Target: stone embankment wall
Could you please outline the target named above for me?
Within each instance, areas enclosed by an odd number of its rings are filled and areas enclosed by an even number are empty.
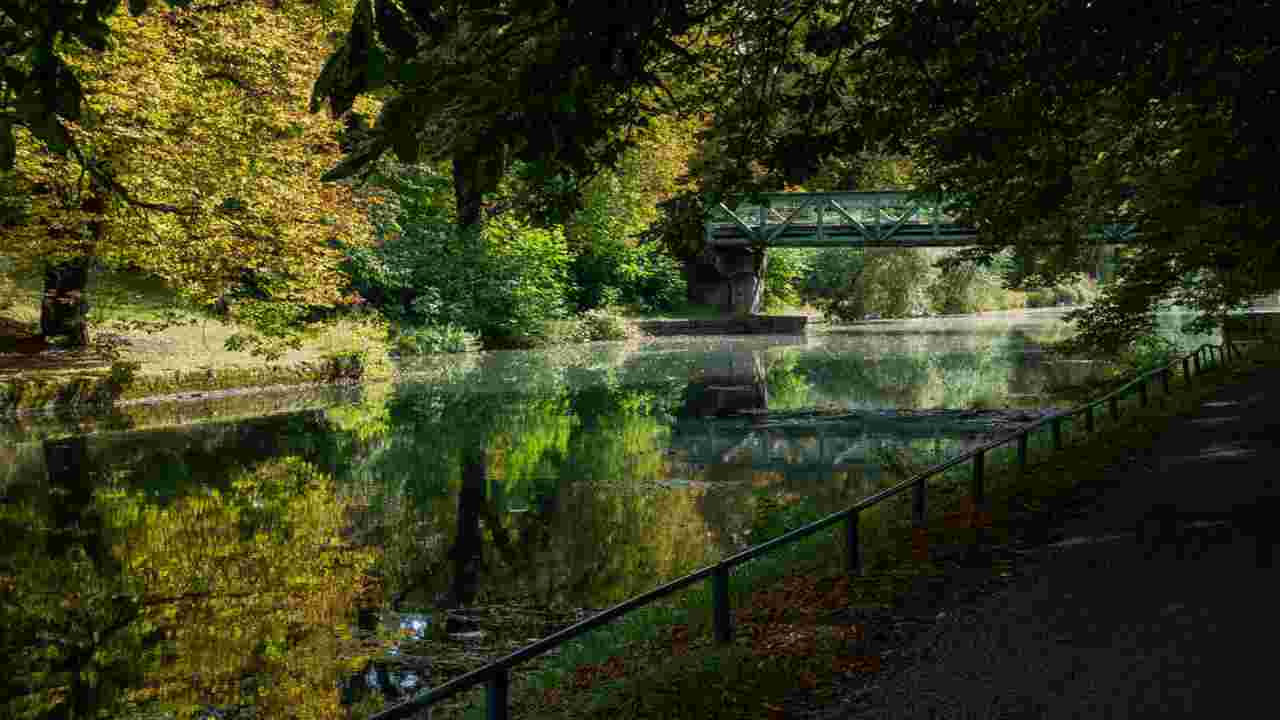
[[[636,322],[637,327],[643,332],[652,336],[743,334],[799,335],[805,333],[808,318],[804,316],[749,316],[708,319],[680,320],[645,320]]]

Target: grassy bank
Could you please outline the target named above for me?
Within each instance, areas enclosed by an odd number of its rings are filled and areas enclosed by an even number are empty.
[[[8,277],[0,297],[0,416],[33,411],[98,411],[121,402],[181,394],[206,394],[274,386],[305,386],[331,383],[387,374],[387,326],[370,316],[354,316],[338,319],[302,338],[301,346],[270,359],[227,348],[227,340],[243,329],[217,319],[182,309],[177,297],[159,282],[129,274],[96,273],[90,285],[90,346],[82,349],[37,346],[31,341],[39,326],[39,288]]]
[[[1137,396],[1121,400],[1118,422],[1105,412],[1095,413],[1094,433],[1087,432],[1082,418],[1063,423],[1064,451],[1053,451],[1048,428],[1030,437],[1028,472],[1020,474],[1012,446],[988,453],[986,481],[993,560],[978,566],[960,561],[972,540],[971,509],[965,506],[970,468],[967,463],[930,482],[927,537],[930,554],[921,554],[922,538],[911,529],[910,494],[904,494],[861,514],[860,532],[867,573],[851,580],[843,572],[843,547],[836,532],[824,532],[735,569],[731,581],[736,632],[734,644],[718,647],[709,640],[710,601],[703,583],[665,605],[643,609],[561,648],[561,652],[517,669],[512,680],[512,706],[517,717],[667,718],[672,717],[760,718],[784,716],[798,694],[818,703],[838,684],[851,682],[886,662],[866,639],[885,631],[874,623],[855,620],[863,611],[920,612],[935,589],[962,577],[974,587],[1010,575],[1009,555],[1001,550],[1012,543],[1043,544],[1090,489],[1107,481],[1111,471],[1138,454],[1183,414],[1191,411],[1219,388],[1240,379],[1254,367],[1280,364],[1280,348],[1273,344],[1252,348],[1245,363],[1217,368],[1188,387],[1177,374],[1168,398],[1154,388],[1150,407],[1139,408]],[[441,706],[441,717],[482,717],[481,691]],[[815,518],[800,514],[789,518],[791,527]],[[904,477],[924,468],[900,465]]]

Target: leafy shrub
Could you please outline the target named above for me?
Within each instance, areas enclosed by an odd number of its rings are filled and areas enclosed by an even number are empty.
[[[871,315],[886,317],[917,317],[931,313],[930,287],[937,273],[928,254],[918,249],[902,249],[865,251],[834,249],[819,254],[813,261],[815,280],[805,282],[806,295],[830,318],[845,321],[859,320]]]
[[[512,347],[535,341],[544,331],[544,321],[564,317],[569,286],[567,270],[570,258],[561,229],[537,229],[505,216],[490,219],[479,236],[461,233],[435,215],[417,219],[411,214],[400,217],[401,234],[385,239],[380,247],[372,249],[350,248],[344,269],[353,288],[394,323],[417,327],[455,326],[479,335],[487,346]]]
[[[815,254],[813,250],[796,248],[773,248],[768,250],[768,260],[765,269],[762,305],[765,310],[775,310],[785,307],[803,304],[802,285],[811,271],[810,264]]]
[[[366,354],[361,351],[343,351],[322,356],[326,376],[329,382],[338,383],[358,382],[364,375],[366,360]]]
[[[808,270],[799,287],[800,297],[805,301],[819,308],[827,317],[835,319],[860,319],[866,311],[863,295],[855,289],[855,283],[866,265],[863,250],[851,248],[826,248],[810,256]]]
[[[462,327],[451,324],[436,326],[426,326],[402,329],[397,335],[393,343],[393,352],[402,357],[431,354],[467,352],[477,346],[480,339]]]
[[[1158,334],[1150,333],[1139,337],[1133,341],[1121,352],[1120,361],[1138,373],[1165,365],[1173,361],[1180,353],[1178,345],[1168,338]]]
[[[541,334],[535,339],[528,339],[526,347],[553,346],[587,342],[591,339],[588,328],[582,320],[577,318],[544,321]]]
[[[1072,283],[1044,288],[1038,288],[1028,291],[1026,301],[1026,307],[1050,307],[1062,305],[1084,305],[1092,302],[1100,295],[1100,290],[1096,282],[1087,278],[1080,278]]]
[[[613,238],[597,237],[590,244],[581,244],[570,265],[570,273],[574,289],[572,300],[579,310],[584,310],[620,304],[632,305],[651,312],[672,309],[685,300],[686,283],[680,262],[654,243],[634,245]]]
[[[581,321],[590,340],[625,340],[637,335],[637,330],[627,319],[606,309],[592,309],[582,314]]]

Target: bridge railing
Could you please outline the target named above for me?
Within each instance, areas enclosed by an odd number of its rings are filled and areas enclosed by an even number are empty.
[[[937,465],[860,500],[849,507],[750,548],[621,603],[373,716],[370,720],[396,720],[409,717],[420,710],[482,684],[486,686],[486,716],[491,720],[506,720],[509,716],[510,673],[513,667],[545,653],[585,633],[697,583],[707,581],[711,583],[713,634],[717,643],[726,644],[732,641],[733,631],[729,587],[730,571],[736,566],[834,526],[842,525],[846,570],[855,577],[863,573],[862,549],[859,538],[859,513],[907,491],[912,491],[912,527],[919,532],[926,529],[927,482],[952,468],[969,462],[973,467],[968,491],[978,519],[985,513],[985,462],[988,451],[1015,442],[1018,472],[1026,472],[1029,435],[1048,427],[1054,451],[1063,449],[1063,421],[1083,415],[1086,431],[1095,431],[1095,411],[1105,406],[1113,422],[1120,420],[1120,399],[1137,394],[1141,408],[1148,405],[1155,387],[1160,387],[1164,397],[1172,394],[1172,373],[1180,364],[1184,386],[1190,387],[1202,373],[1222,364],[1243,359],[1243,353],[1233,341],[1219,345],[1204,344],[1192,352],[1165,365],[1143,373],[1113,391],[1080,406],[1042,418],[1009,435],[987,443]],[[974,544],[983,544],[982,522],[977,522]]]

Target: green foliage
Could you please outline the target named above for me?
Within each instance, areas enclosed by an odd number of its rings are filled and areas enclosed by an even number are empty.
[[[609,237],[598,236],[578,247],[570,266],[574,289],[573,302],[580,309],[600,308],[620,304],[634,306],[648,313],[673,309],[686,298],[686,284],[680,263],[657,244],[650,243],[635,245]]]
[[[796,306],[802,304],[801,285],[811,270],[810,261],[814,254],[814,250],[806,249],[772,248],[767,251],[768,256],[764,277],[764,288],[761,306],[767,311]]]
[[[431,354],[467,352],[477,346],[480,339],[461,326],[450,324],[401,328],[392,343],[392,351],[402,357]]]
[[[1096,243],[1083,239],[1090,224],[1117,221],[1135,224],[1141,237],[1094,308],[1073,315],[1084,341],[1099,349],[1118,350],[1150,330],[1146,315],[1170,301],[1198,310],[1203,330],[1254,296],[1280,287],[1274,207],[1262,199],[1276,194],[1278,149],[1267,126],[1279,103],[1280,62],[1266,29],[1275,23],[1275,7],[1221,2],[1167,5],[1147,13],[1139,27],[1125,21],[1132,8],[1122,3],[1055,2],[978,4],[948,15],[947,31],[939,34],[937,16],[916,11],[910,3],[895,3],[876,48],[853,73],[863,78],[865,97],[887,99],[876,113],[894,119],[879,126],[881,139],[913,150],[922,189],[962,189],[969,195],[960,212],[966,221],[981,223],[991,241],[982,254],[998,253],[1005,243],[1017,244],[1028,261],[1022,271],[1040,286],[1054,286],[1096,262]],[[1215,19],[1230,16],[1231,23],[1215,28]],[[1043,240],[1056,243],[1047,249],[1034,247]]]
[[[360,351],[343,351],[324,355],[322,359],[326,374],[330,382],[357,382],[361,380],[364,374],[367,360],[367,353]]]
[[[452,326],[477,334],[488,344],[507,344],[543,334],[541,323],[565,315],[569,257],[562,232],[557,229],[536,229],[504,217],[489,222],[480,236],[460,233],[448,225],[431,218],[415,225],[412,215],[400,219],[407,231],[374,249],[351,248],[345,269],[354,288],[392,321],[409,326]]]
[[[436,347],[435,342],[451,337],[444,345],[456,347],[460,330],[479,336],[487,347],[535,343],[546,334],[546,321],[564,318],[570,285],[568,271],[571,257],[561,228],[536,228],[508,213],[490,219],[479,233],[458,230],[448,209],[449,179],[427,165],[380,178],[397,194],[396,210],[376,220],[382,244],[374,248],[348,247],[343,269],[352,288],[394,324],[407,328],[434,328],[404,341],[402,351],[425,341],[425,347]]]
[[[859,318],[865,314],[862,293],[854,291],[854,284],[865,268],[864,250],[852,248],[827,248],[818,251],[810,260],[810,270],[804,279],[800,289],[802,298],[820,309],[828,318]]]
[[[585,327],[586,333],[590,340],[624,340],[637,336],[637,330],[627,319],[607,309],[593,309],[583,313],[580,321]]]
[[[1164,335],[1154,333],[1137,337],[1121,354],[1121,362],[1127,365],[1136,372],[1141,372],[1168,364],[1181,355],[1179,345]]]
[[[865,250],[830,249],[822,252],[813,259],[814,274],[804,285],[806,296],[829,317],[845,321],[858,320],[873,315],[884,317],[916,317],[929,314],[931,310],[930,289],[937,273],[928,255],[917,249]]]
[[[1078,278],[1073,281],[1049,287],[1037,288],[1027,292],[1026,301],[1027,307],[1049,307],[1065,305],[1085,305],[1095,300],[1100,293],[1097,283],[1085,278]]]

